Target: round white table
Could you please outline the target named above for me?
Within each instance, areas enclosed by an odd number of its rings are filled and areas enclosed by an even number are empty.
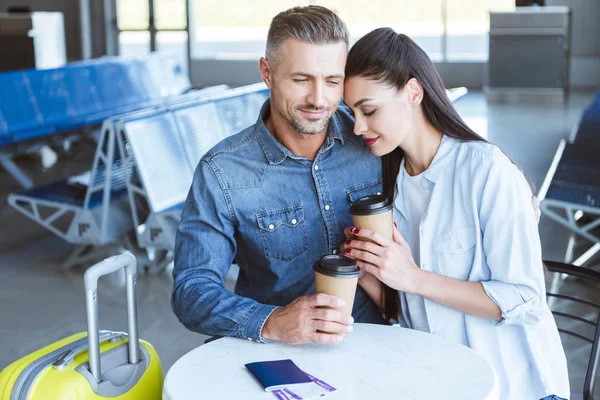
[[[165,379],[163,394],[164,400],[237,399],[275,399],[274,395],[265,391],[244,366],[249,362],[290,359],[304,371],[335,387],[337,391],[327,394],[323,399],[428,399],[495,400],[499,398],[493,372],[489,364],[473,350],[435,335],[397,327],[355,323],[353,332],[338,344],[328,345],[311,344],[292,346],[279,343],[264,344],[233,338],[222,338],[202,346],[186,354],[171,367]]]

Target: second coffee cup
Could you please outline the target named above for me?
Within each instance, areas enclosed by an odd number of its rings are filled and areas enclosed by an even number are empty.
[[[389,239],[393,239],[392,223],[393,225],[392,212],[393,206],[385,195],[371,195],[360,198],[353,202],[350,208],[350,212],[355,228],[362,229],[371,230],[383,235]]]
[[[355,261],[344,256],[336,255],[328,255],[322,257],[313,267],[315,274],[315,287],[317,293],[323,293],[343,299],[345,303],[343,306],[336,309],[351,316],[358,279],[360,275],[360,270]]]

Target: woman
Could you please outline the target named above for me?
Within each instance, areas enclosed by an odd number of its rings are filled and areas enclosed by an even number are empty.
[[[446,96],[442,81],[428,57],[411,39],[388,28],[381,28],[370,33],[357,42],[348,54],[344,99],[355,115],[355,134],[361,135],[373,154],[382,156],[384,189],[394,206],[393,217],[395,227],[393,241],[374,232],[350,227],[346,229],[347,240],[343,247],[346,255],[355,259],[365,274],[359,283],[380,306],[389,321],[398,318],[409,327],[441,335],[477,350],[494,367],[502,399],[568,398],[570,393],[565,356],[553,317],[546,303],[541,249],[535,213],[531,205],[532,192],[523,173],[496,147],[488,143],[465,125]]]

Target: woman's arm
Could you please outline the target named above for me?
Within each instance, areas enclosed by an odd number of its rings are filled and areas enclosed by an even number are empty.
[[[415,286],[414,293],[422,296],[434,302],[465,313],[490,320],[498,321],[502,321],[502,314],[500,308],[492,301],[483,288],[481,282],[475,282],[463,281],[419,269],[418,275],[415,279]]]
[[[531,206],[531,192],[520,170],[498,150],[492,159],[487,161],[487,175],[479,177],[480,198],[477,212],[482,232],[482,245],[491,276],[487,281],[475,282],[461,281],[421,270],[415,265],[408,246],[398,230],[394,228],[394,242],[374,232],[363,230],[351,232],[357,237],[371,240],[378,244],[355,240],[345,246],[350,250],[346,255],[357,260],[359,266],[392,288],[410,293],[419,294],[431,300],[454,309],[504,324],[523,325],[532,325],[540,321],[539,303],[544,301],[544,282],[540,242],[536,217]]]
[[[381,281],[371,274],[364,272],[364,275],[360,278],[358,282],[360,286],[367,294],[376,305],[382,310],[384,305],[383,302],[383,285]]]
[[[502,318],[500,309],[485,292],[481,283],[458,280],[423,270],[417,267],[413,259],[408,245],[398,230],[393,228],[394,242],[373,231],[363,230],[355,230],[354,235],[358,238],[371,241],[355,240],[345,245],[346,256],[354,258],[365,273],[395,289],[408,293],[420,295],[439,304],[473,315],[499,322]]]

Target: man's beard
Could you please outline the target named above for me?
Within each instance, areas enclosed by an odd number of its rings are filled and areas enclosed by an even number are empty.
[[[308,105],[303,105],[294,107],[294,112],[291,116],[291,119],[286,118],[287,121],[293,129],[299,133],[309,135],[316,135],[322,133],[326,128],[331,116],[331,109],[326,107],[318,108]],[[324,111],[325,115],[319,119],[310,121],[303,118],[296,114],[300,109],[312,111]]]

